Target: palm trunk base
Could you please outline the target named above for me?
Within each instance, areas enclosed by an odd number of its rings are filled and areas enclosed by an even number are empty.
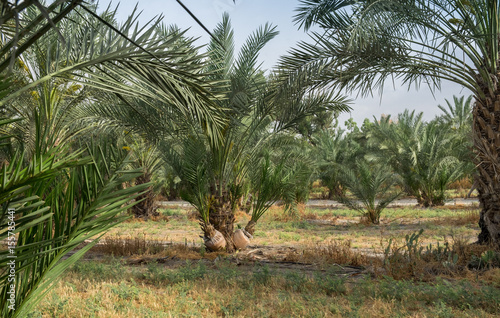
[[[478,224],[480,229],[480,232],[478,236],[478,240],[477,243],[480,244],[488,244],[491,242],[491,238],[485,223],[484,220],[484,211],[481,211],[481,212]]]
[[[132,211],[135,217],[138,218],[142,218],[146,220],[151,217],[155,216],[159,216],[159,212],[158,214],[156,204],[155,202],[154,195],[151,195],[149,192],[143,195],[142,195],[135,200],[140,200],[144,197],[146,197],[145,199],[134,206],[132,207]]]
[[[256,222],[252,220],[250,220],[246,226],[245,229],[249,234],[254,235],[256,224]]]
[[[480,198],[481,208],[480,218],[478,224],[480,228],[480,232],[478,236],[478,244],[488,244],[492,243],[496,246],[500,247],[500,202],[497,200],[487,200]]]
[[[223,235],[226,241],[226,251],[229,253],[235,252],[235,248],[233,240],[234,224],[235,219],[233,211],[231,207],[231,202],[227,200],[223,197],[215,199],[210,209],[209,214],[209,221],[211,225]]]
[[[141,201],[132,207],[132,212],[136,218],[142,218],[146,220],[151,217],[160,215],[157,211],[156,200],[156,195],[152,186],[150,186],[147,191],[136,198],[136,201]],[[136,185],[147,183],[151,181],[151,174],[145,172],[145,174],[136,178]]]

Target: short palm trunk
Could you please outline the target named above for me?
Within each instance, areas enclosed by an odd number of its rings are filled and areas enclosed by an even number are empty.
[[[204,241],[206,247],[211,251],[216,251],[223,250],[226,246],[226,241],[222,233],[216,230],[211,226],[208,226],[206,230],[207,233],[205,234]]]
[[[252,239],[252,235],[245,230],[241,229],[237,229],[233,234],[233,241],[236,249],[241,250],[245,249],[248,245],[250,242],[251,237]]]
[[[147,219],[154,216],[158,216],[156,201],[156,195],[152,186],[149,186],[147,191],[136,198],[136,201],[141,201],[132,207],[132,212],[136,218],[140,218]],[[137,185],[151,182],[151,174],[147,173],[136,178],[135,184]]]
[[[226,251],[230,253],[234,252],[235,248],[233,240],[234,224],[235,219],[234,214],[232,207],[231,201],[229,200],[228,195],[223,195],[220,197],[215,197],[212,202],[209,212],[209,223],[213,226],[215,230],[219,231],[223,236],[226,242]]]

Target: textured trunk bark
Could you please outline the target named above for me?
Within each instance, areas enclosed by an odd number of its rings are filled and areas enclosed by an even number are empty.
[[[159,215],[155,202],[156,195],[153,191],[153,186],[148,187],[148,191],[141,195],[136,198],[136,201],[143,200],[132,207],[132,211],[135,217],[140,218],[148,219],[150,217]],[[135,182],[137,185],[147,183],[151,181],[151,173],[146,173],[136,178]]]
[[[329,192],[328,195],[328,199],[330,200],[334,200],[335,198],[336,197],[341,196],[345,194],[345,192],[339,184],[338,184],[328,187]]]
[[[479,196],[481,210],[479,224],[481,231],[478,237],[478,243],[492,243],[497,246],[500,246],[500,164],[499,156],[500,146],[500,90],[495,95],[483,100],[476,100],[473,112],[473,130],[474,146],[476,153],[476,157],[477,173],[475,182]]]
[[[221,196],[217,196],[214,198],[210,208],[209,215],[209,221],[211,225],[223,235],[226,240],[226,248],[227,252],[231,253],[235,251],[235,248],[232,236],[234,231],[234,220],[235,222],[234,212],[232,209],[232,205],[228,194],[226,192]]]

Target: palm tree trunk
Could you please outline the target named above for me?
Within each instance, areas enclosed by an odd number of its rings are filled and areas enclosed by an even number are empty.
[[[137,201],[143,200],[132,207],[132,211],[136,218],[142,218],[146,220],[150,217],[160,215],[157,211],[157,207],[155,203],[155,199],[156,195],[153,190],[153,186],[148,187],[146,192],[140,195],[136,198],[136,202]],[[145,172],[144,174],[136,178],[135,183],[137,185],[143,184],[151,182],[151,173]]]
[[[481,210],[479,224],[481,231],[478,237],[478,243],[484,244],[490,242],[497,246],[500,246],[500,162],[499,158],[500,144],[500,92],[496,92],[498,93],[483,100],[476,100],[473,112],[473,137],[476,156],[477,173],[475,182],[477,188]]]
[[[209,214],[209,221],[211,225],[223,235],[226,240],[226,248],[227,252],[231,253],[235,251],[235,248],[232,236],[234,231],[234,223],[235,219],[230,198],[228,193],[224,191],[223,195],[215,196],[211,204]]]

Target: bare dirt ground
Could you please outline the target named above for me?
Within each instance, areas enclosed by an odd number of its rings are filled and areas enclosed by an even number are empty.
[[[338,208],[344,206],[338,202],[333,200],[313,199],[314,200],[309,200],[306,204],[307,207],[318,208]],[[477,198],[453,198],[455,199],[448,200],[445,204],[445,206],[478,206],[479,204]],[[189,208],[191,205],[187,201],[177,200],[172,201],[162,201],[158,203],[161,206],[167,208]],[[406,198],[392,202],[388,207],[416,206],[418,201],[415,199]]]

